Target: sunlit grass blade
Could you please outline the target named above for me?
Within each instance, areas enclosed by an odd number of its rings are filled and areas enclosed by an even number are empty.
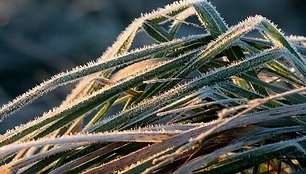
[[[194,90],[199,89],[207,85],[210,85],[236,74],[251,70],[257,66],[283,56],[284,52],[279,50],[272,50],[266,53],[254,57],[238,63],[228,67],[222,68],[202,76],[201,78],[198,78],[191,82],[184,85],[179,86],[176,88],[168,91],[157,98],[150,101],[139,104],[137,108],[131,108],[131,110],[121,113],[128,115],[124,117],[119,114],[110,119],[105,121],[99,122],[93,127],[100,127],[100,131],[104,130],[105,131],[109,128],[100,126],[107,124],[115,126],[119,124],[119,125],[125,122],[135,114],[138,114],[142,112],[147,111],[159,105],[164,105],[168,102],[172,100],[177,100],[182,94],[187,95],[191,93],[189,92],[194,92]]]
[[[260,27],[266,32],[269,34],[265,35],[277,46],[279,46],[279,44],[286,48],[290,53],[292,55],[290,60],[291,60],[296,67],[299,72],[304,76],[305,79],[306,75],[306,60],[303,58],[302,57],[299,52],[296,51],[296,48],[290,44],[277,28],[268,20],[263,20]]]
[[[123,63],[132,62],[138,61],[150,58],[149,55],[165,50],[176,47],[189,41],[193,41],[201,38],[201,36],[196,36],[194,37],[184,38],[180,40],[177,40],[167,43],[153,46],[134,51],[126,55],[117,57],[106,61],[91,63],[85,66],[81,66],[77,67],[70,71],[56,75],[49,80],[42,83],[36,87],[23,94],[12,101],[2,106],[0,110],[0,120],[2,120],[6,117],[12,114],[16,111],[48,92],[60,86],[70,83],[74,82],[79,79],[87,75],[101,71],[110,68],[120,65]]]

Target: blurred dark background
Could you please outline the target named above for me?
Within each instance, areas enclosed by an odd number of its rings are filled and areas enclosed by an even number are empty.
[[[147,12],[172,2],[174,2],[170,0],[58,0],[40,1],[42,0],[0,0],[0,106],[55,74],[62,71],[95,59],[101,55],[108,46],[110,46],[117,36],[134,18],[139,17],[141,13]],[[211,0],[221,14],[229,25],[233,25],[251,15],[260,14],[270,19],[275,23],[288,35],[292,34],[297,35],[305,35],[306,31],[306,0],[237,0],[233,1],[225,0]],[[0,124],[0,133],[9,128],[13,127],[37,116],[60,103],[74,86],[70,85],[62,87],[41,98],[37,101],[14,115]]]

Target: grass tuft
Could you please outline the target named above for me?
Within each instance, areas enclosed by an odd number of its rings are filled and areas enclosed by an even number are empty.
[[[134,20],[119,36],[112,46],[97,60],[56,75],[4,105],[0,109],[0,121],[4,123],[7,116],[15,116],[15,112],[56,88],[77,81],[81,81],[61,105],[52,109],[35,119],[1,135],[0,146],[1,173],[116,173],[244,173],[303,173],[306,169],[306,88],[306,39],[302,36],[285,36],[271,21],[260,15],[250,17],[234,26],[229,27],[216,9],[210,2],[203,0],[182,0],[144,15]],[[156,43],[131,50],[134,38],[142,31]],[[185,37],[177,38],[178,33],[182,32],[181,25],[188,25],[202,30],[201,34],[195,35],[191,33]],[[197,16],[199,24],[188,21],[190,16]],[[252,30],[261,34],[258,38],[249,35]],[[109,111],[118,112],[111,115]]]

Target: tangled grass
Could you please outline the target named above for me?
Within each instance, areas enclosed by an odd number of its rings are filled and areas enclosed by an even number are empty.
[[[230,28],[211,4],[204,0],[187,0],[174,3],[137,19],[122,33],[114,43],[98,60],[59,74],[44,82],[1,107],[0,118],[3,123],[6,117],[11,116],[18,118],[14,113],[55,88],[80,80],[78,85],[61,105],[52,109],[36,119],[7,132],[1,136],[0,145],[1,173],[118,173],[257,173],[306,173],[306,138],[305,134],[306,106],[306,38],[301,36],[286,36],[269,20],[261,16],[250,17]],[[142,31],[157,43],[130,50],[133,39]],[[200,29],[202,34],[179,37],[184,24]],[[189,21],[194,15],[198,18],[198,23]],[[114,115],[108,114],[113,110],[119,111]]]

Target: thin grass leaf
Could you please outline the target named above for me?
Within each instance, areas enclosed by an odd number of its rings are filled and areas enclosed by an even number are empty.
[[[148,21],[145,21],[142,26],[142,27],[145,31],[150,36],[154,39],[159,42],[165,42],[169,41],[173,39],[173,36],[168,33],[165,29],[157,25],[152,22]]]
[[[39,97],[60,86],[70,83],[74,82],[79,79],[87,75],[91,74],[110,68],[129,62],[135,62],[135,60],[143,60],[151,58],[147,56],[167,49],[176,47],[189,41],[194,41],[200,38],[198,35],[194,37],[184,38],[180,40],[175,40],[171,42],[154,46],[141,49],[137,50],[131,52],[126,55],[117,57],[109,60],[92,63],[88,63],[87,65],[77,67],[65,73],[61,73],[42,83],[34,88],[23,94],[19,96],[11,102],[8,103],[2,106],[0,110],[0,120],[2,120],[6,117],[12,114],[21,108],[25,106],[33,101]]]
[[[170,18],[168,19],[173,19],[173,21],[168,32],[174,37],[178,31],[182,23],[183,24],[190,25],[190,23],[186,22],[186,19],[193,15],[194,14],[194,10],[193,9],[189,7],[190,8],[188,8],[184,11],[177,15],[173,17],[166,15],[163,16]]]
[[[212,134],[216,131],[220,131],[223,127],[227,127],[230,123],[231,122],[238,119],[243,115],[244,115],[259,106],[263,104],[272,99],[280,98],[281,97],[296,93],[301,92],[306,90],[306,88],[302,88],[298,89],[279,94],[262,99],[256,99],[251,101],[247,104],[242,105],[227,109],[223,109],[223,111],[218,114],[220,123],[218,124],[213,128],[209,130],[202,133],[195,138],[191,138],[188,143],[181,147],[174,153],[170,155],[161,158],[157,160],[159,161],[164,160],[157,166],[164,165],[164,163],[169,163],[169,161],[197,143],[198,143],[202,142],[205,138]],[[231,117],[225,120],[224,121],[225,116],[232,112],[242,108],[246,108],[246,109]],[[186,168],[183,169],[186,170]]]
[[[262,98],[266,97],[262,95],[255,92],[241,87],[232,83],[228,82],[221,82],[220,84],[219,82],[217,86],[221,88],[221,89],[227,91],[225,92],[230,92],[232,94],[236,96],[238,96],[242,98],[246,98],[246,99],[250,100],[258,98]],[[276,101],[269,101],[268,103],[267,101],[267,106],[271,107],[282,106],[282,104],[280,102]]]
[[[213,133],[217,130],[224,126],[231,121],[238,118],[243,115],[262,105],[266,103],[267,101],[272,100],[286,96],[297,93],[302,92],[306,90],[306,87],[302,88],[301,88],[289,91],[271,96],[261,99],[257,99],[249,101],[247,104],[245,104],[238,106],[233,107],[228,109],[226,108],[221,111],[218,115],[221,120],[231,113],[238,110],[242,108],[247,108],[243,111],[242,111],[235,115],[230,117],[229,119],[221,123],[217,126],[210,130],[202,134],[195,138],[190,140],[190,142],[186,145],[178,149],[178,153],[191,146],[197,142],[200,142],[204,140],[208,135]]]
[[[298,126],[297,127],[279,128],[265,129],[257,131],[255,131],[248,135],[249,136],[239,138],[234,141],[237,143],[234,143],[221,149],[216,150],[216,151],[204,156],[198,158],[184,165],[177,170],[176,169],[175,173],[190,173],[195,170],[199,169],[201,166],[205,166],[207,165],[214,160],[223,155],[243,147],[263,140],[280,134],[292,132],[300,131],[304,130],[304,127]]]
[[[202,2],[193,4],[193,6],[195,9],[198,17],[202,24],[209,30],[213,37],[217,37],[223,33],[224,33],[227,31],[228,27],[221,16],[220,15],[217,11],[212,5],[211,3],[204,1]]]
[[[156,76],[156,72],[166,71],[172,67],[179,65],[183,58],[179,58],[174,61],[171,61],[167,63],[163,63],[154,68],[150,70],[150,68],[144,72],[136,74],[133,78],[133,76],[128,79],[126,79],[119,83],[117,83],[110,87],[105,87],[105,89],[91,95],[80,101],[69,106],[63,106],[60,108],[55,109],[50,111],[40,118],[31,123],[26,126],[21,127],[22,129],[22,133],[15,131],[13,135],[9,135],[11,140],[6,139],[2,139],[0,144],[2,145],[10,142],[15,141],[21,138],[25,135],[38,129],[42,126],[59,119],[63,118],[67,121],[62,120],[62,123],[58,124],[64,124],[69,122],[79,117],[94,108],[102,104],[101,101],[105,100],[114,95],[133,86],[142,82],[147,78],[151,78]],[[57,126],[54,126],[52,130],[58,128]],[[47,130],[52,133],[51,129]],[[153,70],[155,71],[150,71]]]
[[[171,136],[176,135],[181,132],[176,131],[174,132],[170,131],[152,132],[127,131],[122,132],[101,133],[93,134],[86,134],[82,135],[82,134],[67,136],[63,136],[59,138],[47,138],[29,142],[16,144],[11,144],[0,148],[0,158],[23,149],[33,147],[39,147],[47,145],[65,144],[76,143],[80,145],[84,145],[84,143],[108,142],[159,142],[171,137]]]
[[[250,76],[245,74],[243,74],[240,76],[247,80],[252,81],[252,83],[254,83],[263,86],[268,89],[270,89],[278,93],[288,91],[290,90],[270,83],[268,83],[263,81]],[[302,103],[306,101],[306,97],[300,94],[294,94],[291,96],[285,96],[286,99],[293,103]]]
[[[126,143],[112,143],[108,145],[88,154],[77,159],[69,162],[51,171],[50,174],[54,174],[63,173],[67,172],[81,164],[90,160],[98,156],[101,156],[110,152],[120,147]]]
[[[102,125],[108,124],[113,128],[118,125],[125,123],[135,114],[139,114],[145,111],[153,112],[152,108],[153,108],[159,105],[166,105],[166,102],[178,100],[181,95],[187,95],[194,91],[203,87],[203,86],[210,85],[236,74],[241,73],[245,71],[248,71],[255,67],[279,57],[283,56],[283,51],[277,50],[272,50],[265,53],[254,57],[225,68],[222,68],[207,74],[188,83],[184,85],[179,86],[167,92],[155,99],[157,101],[152,100],[147,102],[144,102],[137,107],[131,109],[113,117],[110,119],[100,122],[99,122],[90,129],[92,131],[100,127],[98,131],[104,131],[109,129],[109,127],[102,127]],[[127,116],[121,116],[125,114]]]
[[[266,35],[277,47],[279,43],[280,44],[286,48],[290,53],[292,58],[291,60],[296,67],[297,69],[304,77],[305,79],[306,73],[306,62],[304,58],[303,59],[299,52],[296,51],[296,47],[295,49],[286,39],[276,27],[268,20],[263,20],[260,27],[266,32],[270,35]]]
[[[234,172],[239,171],[242,169],[246,169],[255,164],[259,164],[270,159],[272,159],[276,157],[281,157],[280,154],[285,155],[289,155],[287,156],[292,158],[295,156],[301,156],[299,157],[305,158],[306,155],[305,151],[305,147],[303,147],[303,144],[305,144],[306,137],[301,137],[296,139],[295,139],[266,145],[237,154],[230,157],[221,162],[221,165],[218,166],[207,171],[204,170],[204,171],[200,173],[212,173],[221,172],[221,173],[225,171],[228,172]]]
[[[169,16],[174,16],[186,10],[191,3],[195,3],[199,1],[200,0],[196,0],[192,1],[179,1],[165,7],[152,12],[141,16],[141,17],[134,20],[118,37],[111,47],[109,47],[106,51],[98,60],[98,61],[102,61],[110,59],[115,56],[119,54],[125,53],[132,42],[135,36],[133,33],[136,33],[144,21],[148,20],[155,21],[156,23],[165,21],[166,19],[162,17],[160,17],[164,14],[171,15]],[[87,94],[89,90],[95,90],[94,84],[89,84],[88,86],[88,81],[85,80],[80,82],[70,95],[67,97],[66,101],[70,101],[72,100],[79,95],[80,91],[84,90],[85,83],[87,87],[86,89],[85,87],[85,92],[82,92],[81,95]]]
[[[207,28],[214,38],[215,38],[226,32],[228,29],[228,27],[219,13],[213,6],[211,3],[207,2],[203,2],[198,4],[193,5],[197,12],[197,15],[202,23]],[[240,60],[245,57],[245,56],[242,50],[238,47],[235,47],[235,46],[230,49],[225,51],[225,56],[226,54],[228,61],[233,61]],[[263,88],[259,86],[251,84],[250,85],[255,89],[253,90],[258,91],[261,93],[265,95],[267,95],[267,91]],[[242,85],[246,85],[246,84],[243,80],[239,80],[236,82]],[[247,72],[253,76],[257,77],[256,73],[252,71]],[[239,40],[235,42],[240,42]]]
[[[89,122],[86,127],[87,127],[95,123],[99,120],[101,119],[111,106],[113,106],[115,102],[118,98],[121,95],[117,95],[113,97],[103,106],[103,107]]]
[[[62,117],[66,114],[60,114],[61,112],[55,110],[54,111],[59,112],[58,115],[58,117],[46,118],[47,117],[42,118],[42,123],[35,125],[35,126],[34,130],[50,122],[60,118],[61,117]],[[98,102],[98,98],[95,103],[96,104],[92,105],[86,102],[83,102],[85,104],[90,107],[85,110],[80,111],[79,114],[74,114],[74,118],[85,113],[92,108],[97,106],[97,104],[103,104]],[[21,130],[25,133],[23,134],[18,134],[18,132],[14,132],[15,135],[20,138],[27,134],[34,131],[32,130],[34,129],[29,129],[27,127],[27,130],[28,131]],[[176,61],[174,61],[174,65],[171,65],[174,67],[180,64],[180,62],[184,56],[181,57],[181,58]],[[132,84],[134,83],[132,83],[128,80],[126,80],[125,84],[133,85]],[[26,127],[32,126],[30,125],[34,122],[30,123],[28,123],[28,126],[23,126],[23,129],[26,129]],[[118,88],[117,89],[121,91],[125,89],[116,85],[114,86],[118,86]],[[170,68],[166,66],[163,66],[164,69],[167,70]],[[105,97],[103,98],[107,98],[108,97],[102,94],[100,95]],[[69,111],[68,108],[65,107],[65,111]],[[160,70],[156,69],[156,72],[160,72]],[[113,90],[115,88],[113,87],[109,88]],[[154,74],[156,74],[151,72],[152,76]],[[118,93],[118,91],[114,93],[112,94]],[[78,107],[73,109],[77,109],[78,111]],[[49,113],[47,114],[51,114],[53,111]],[[71,118],[67,117],[70,119],[74,119],[70,117]],[[77,106],[78,104],[74,105]],[[140,82],[144,80],[139,81]],[[81,103],[83,103],[82,102],[78,102]],[[110,96],[112,95],[111,93]],[[101,98],[100,101],[101,103]],[[93,95],[95,95],[94,93]],[[11,134],[10,132],[9,134]]]
[[[209,43],[206,49],[195,55],[194,54],[190,63],[186,64],[170,76],[170,78],[184,78],[191,73],[191,72],[200,67],[206,62],[210,60],[216,56],[216,55],[230,46],[231,46],[234,41],[248,32],[255,29],[256,26],[260,24],[260,23],[264,18],[261,16],[254,16],[256,17],[251,17],[235,26],[230,29],[225,33],[221,35],[214,41]],[[146,93],[146,97],[149,97],[161,90],[164,89],[168,89],[169,86],[173,86],[178,83],[172,83],[168,82],[170,83],[165,83],[161,85],[157,88],[152,91],[150,91]]]
[[[285,79],[298,85],[303,86],[303,84],[296,75],[283,65],[280,63],[275,61],[270,64],[268,64],[269,68],[263,69],[265,70],[272,73],[277,75]]]
[[[159,157],[163,155],[165,155],[174,151],[175,150],[171,148],[169,149],[168,149],[160,153],[153,155],[152,157],[138,163],[139,164],[133,165],[132,165],[123,171],[120,171],[120,173],[125,174],[143,173],[144,173],[144,171],[148,168],[152,166],[153,160],[155,158]]]
[[[230,99],[219,100],[214,102],[210,102],[188,106],[182,108],[170,110],[164,112],[160,112],[156,115],[158,116],[162,116],[170,114],[183,112],[185,111],[194,109],[202,107],[211,105],[216,104],[220,104],[230,102],[236,101],[245,102],[246,100],[234,98]]]
[[[118,170],[117,166],[125,166],[133,164],[142,159],[145,159],[168,148],[175,146],[179,146],[188,142],[189,139],[198,135],[203,132],[208,130],[214,127],[218,122],[214,121],[197,128],[191,130],[169,139],[162,142],[163,143],[158,143],[135,152],[123,157],[120,159],[107,164],[102,165],[102,166],[91,169],[89,172],[98,172],[109,171],[110,169],[114,170]],[[239,118],[230,123],[225,127],[217,131],[222,131],[246,125],[258,123],[276,119],[281,118],[287,117],[298,114],[306,114],[306,104],[301,104],[299,105],[290,106],[290,107],[286,106],[257,113],[249,114],[245,116]]]

